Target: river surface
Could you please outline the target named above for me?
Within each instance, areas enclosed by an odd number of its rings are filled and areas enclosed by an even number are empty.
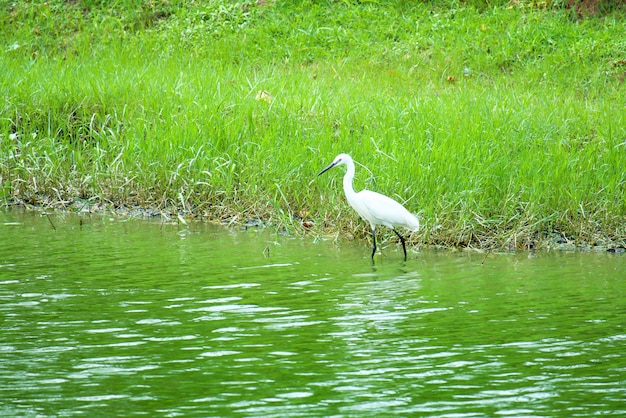
[[[553,417],[626,416],[626,257],[617,254],[549,253],[482,254],[463,252],[412,251],[404,263],[400,247],[391,236],[373,267],[368,242],[337,241],[284,235],[268,230],[225,228],[204,223],[179,223],[51,212],[50,216],[16,210],[0,212],[0,416],[40,417],[44,416],[339,417],[429,416],[446,417]]]

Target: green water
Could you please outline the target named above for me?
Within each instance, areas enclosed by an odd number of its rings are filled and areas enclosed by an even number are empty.
[[[571,253],[488,255],[423,251],[411,254],[403,263],[401,249],[392,238],[373,267],[367,242],[338,242],[280,235],[268,231],[232,230],[200,223],[185,225],[97,216],[52,213],[50,219],[36,214],[0,211],[0,416],[253,416],[257,417],[398,416],[532,416],[561,416],[626,415],[626,256]]]

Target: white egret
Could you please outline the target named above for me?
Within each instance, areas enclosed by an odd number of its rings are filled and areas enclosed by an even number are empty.
[[[353,180],[355,172],[354,162],[350,156],[346,154],[339,154],[334,161],[320,172],[318,176],[336,166],[343,165],[348,167],[343,179],[343,186],[346,197],[349,203],[360,216],[361,218],[370,223],[373,243],[372,254],[372,260],[377,249],[376,244],[375,230],[377,225],[383,225],[392,229],[399,238],[402,244],[404,253],[404,258],[406,261],[407,255],[404,237],[394,228],[401,226],[406,228],[414,232],[418,230],[420,225],[418,219],[403,206],[396,201],[384,195],[368,190],[363,190],[357,193],[353,188]]]

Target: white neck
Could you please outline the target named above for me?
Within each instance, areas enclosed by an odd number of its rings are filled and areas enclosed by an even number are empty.
[[[353,162],[350,158],[345,163],[347,167],[346,175],[345,173],[343,180],[343,185],[344,191],[348,200],[352,201],[353,196],[356,194],[353,188],[353,180],[355,173],[355,167]]]

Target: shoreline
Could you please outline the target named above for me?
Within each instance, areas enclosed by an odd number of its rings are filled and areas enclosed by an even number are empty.
[[[226,218],[213,218],[204,214],[182,211],[174,207],[162,209],[154,207],[135,205],[116,205],[98,201],[91,203],[85,200],[77,199],[72,202],[55,202],[46,205],[40,204],[32,204],[22,200],[16,200],[0,203],[0,210],[18,210],[38,212],[43,216],[50,214],[45,211],[68,213],[79,215],[113,215],[118,217],[131,219],[172,221],[186,225],[193,222],[212,223],[228,228],[236,226],[243,228],[280,229],[289,233],[303,237],[307,235],[340,237],[346,240],[368,240],[367,236],[359,235],[357,231],[344,231],[338,234],[337,229],[330,226],[325,228],[317,227],[314,219],[305,219],[295,216],[290,226],[273,222],[269,220],[247,218],[237,215]],[[473,251],[485,254],[494,253],[541,252],[578,252],[593,253],[626,254],[626,242],[606,240],[599,240],[594,244],[578,243],[568,240],[557,234],[553,236],[535,241],[532,247],[522,247],[514,245],[502,246],[486,246],[466,245],[452,246],[446,243],[428,242],[418,242],[412,237],[407,239],[407,245],[411,248],[440,250],[445,251]],[[482,242],[495,242],[495,237],[486,236],[475,238]],[[419,230],[415,235],[420,236]],[[298,229],[292,227],[296,224]]]

